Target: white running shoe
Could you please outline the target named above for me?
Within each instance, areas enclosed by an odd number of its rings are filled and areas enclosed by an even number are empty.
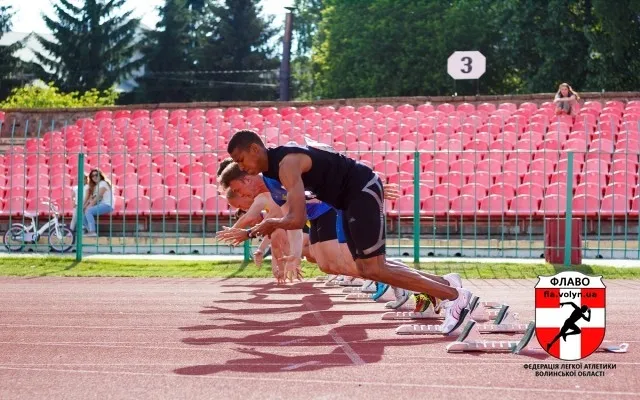
[[[443,300],[439,306],[445,310],[445,318],[443,323],[441,326],[442,333],[447,334],[449,333],[459,326],[463,310],[468,306],[473,294],[469,290],[461,288],[456,288],[459,296],[454,300]]]
[[[407,302],[410,297],[411,293],[408,290],[400,288],[395,288],[394,286],[394,294],[397,300],[389,302],[385,304],[385,308],[397,309]]]
[[[451,287],[460,288],[462,288],[462,281],[460,275],[456,273],[452,273],[442,276],[443,280],[444,278],[449,283]]]

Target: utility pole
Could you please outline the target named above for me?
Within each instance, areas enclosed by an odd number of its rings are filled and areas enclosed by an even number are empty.
[[[283,53],[280,71],[280,101],[290,101],[290,78],[291,76],[290,67],[291,47],[292,37],[293,13],[294,7],[285,7],[288,11],[285,20],[285,29],[283,43]]]

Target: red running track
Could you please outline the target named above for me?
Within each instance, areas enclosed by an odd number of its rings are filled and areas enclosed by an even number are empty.
[[[545,353],[526,356],[507,354],[448,354],[444,348],[453,337],[397,336],[394,331],[399,321],[382,321],[383,303],[345,301],[341,288],[326,288],[323,284],[309,281],[278,288],[271,280],[230,279],[34,278],[0,278],[0,399],[162,399],[357,399],[383,395],[398,399],[509,399],[542,397],[590,399],[640,398],[640,356],[636,334],[640,329],[637,303],[640,281],[607,281],[607,342],[628,342],[631,346],[627,354],[596,353],[582,362],[616,363],[616,370],[607,370],[605,377],[572,378],[558,377],[535,377],[535,372],[524,368],[525,363],[559,363]],[[533,318],[533,288],[536,280],[477,280],[464,283],[484,301],[506,301],[524,320]]]

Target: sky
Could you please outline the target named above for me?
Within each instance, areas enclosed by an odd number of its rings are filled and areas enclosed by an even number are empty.
[[[27,33],[34,32],[42,34],[50,33],[40,15],[44,13],[51,17],[54,17],[52,4],[52,0],[0,0],[3,3],[13,6],[15,15],[12,21],[13,25],[13,31]],[[133,15],[142,19],[142,23],[148,27],[153,28],[158,20],[156,8],[164,3],[164,0],[128,0],[126,4],[127,10],[134,10]],[[274,22],[279,25],[283,25],[286,11],[284,7],[286,0],[262,0],[263,13],[267,15],[273,15],[276,17]],[[72,3],[77,3],[77,0],[71,0]]]

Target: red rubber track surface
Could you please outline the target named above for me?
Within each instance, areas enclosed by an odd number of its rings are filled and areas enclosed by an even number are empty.
[[[326,288],[323,283],[308,281],[280,287],[271,280],[227,279],[37,278],[0,278],[0,399],[127,399],[354,399],[384,396],[399,399],[509,399],[545,397],[591,399],[640,398],[640,370],[638,300],[640,281],[607,281],[607,328],[605,342],[612,344],[627,342],[631,346],[626,354],[595,353],[582,363],[616,363],[616,370],[605,370],[605,377],[536,377],[533,370],[523,368],[526,363],[563,363],[541,352],[526,355],[500,354],[448,354],[445,347],[454,337],[432,336],[397,336],[394,330],[402,321],[381,321],[384,303],[346,301],[341,288]],[[504,301],[526,321],[534,318],[533,289],[537,280],[473,280],[464,282],[483,301]],[[494,334],[486,339],[508,337]],[[391,291],[382,298],[389,301]]]

